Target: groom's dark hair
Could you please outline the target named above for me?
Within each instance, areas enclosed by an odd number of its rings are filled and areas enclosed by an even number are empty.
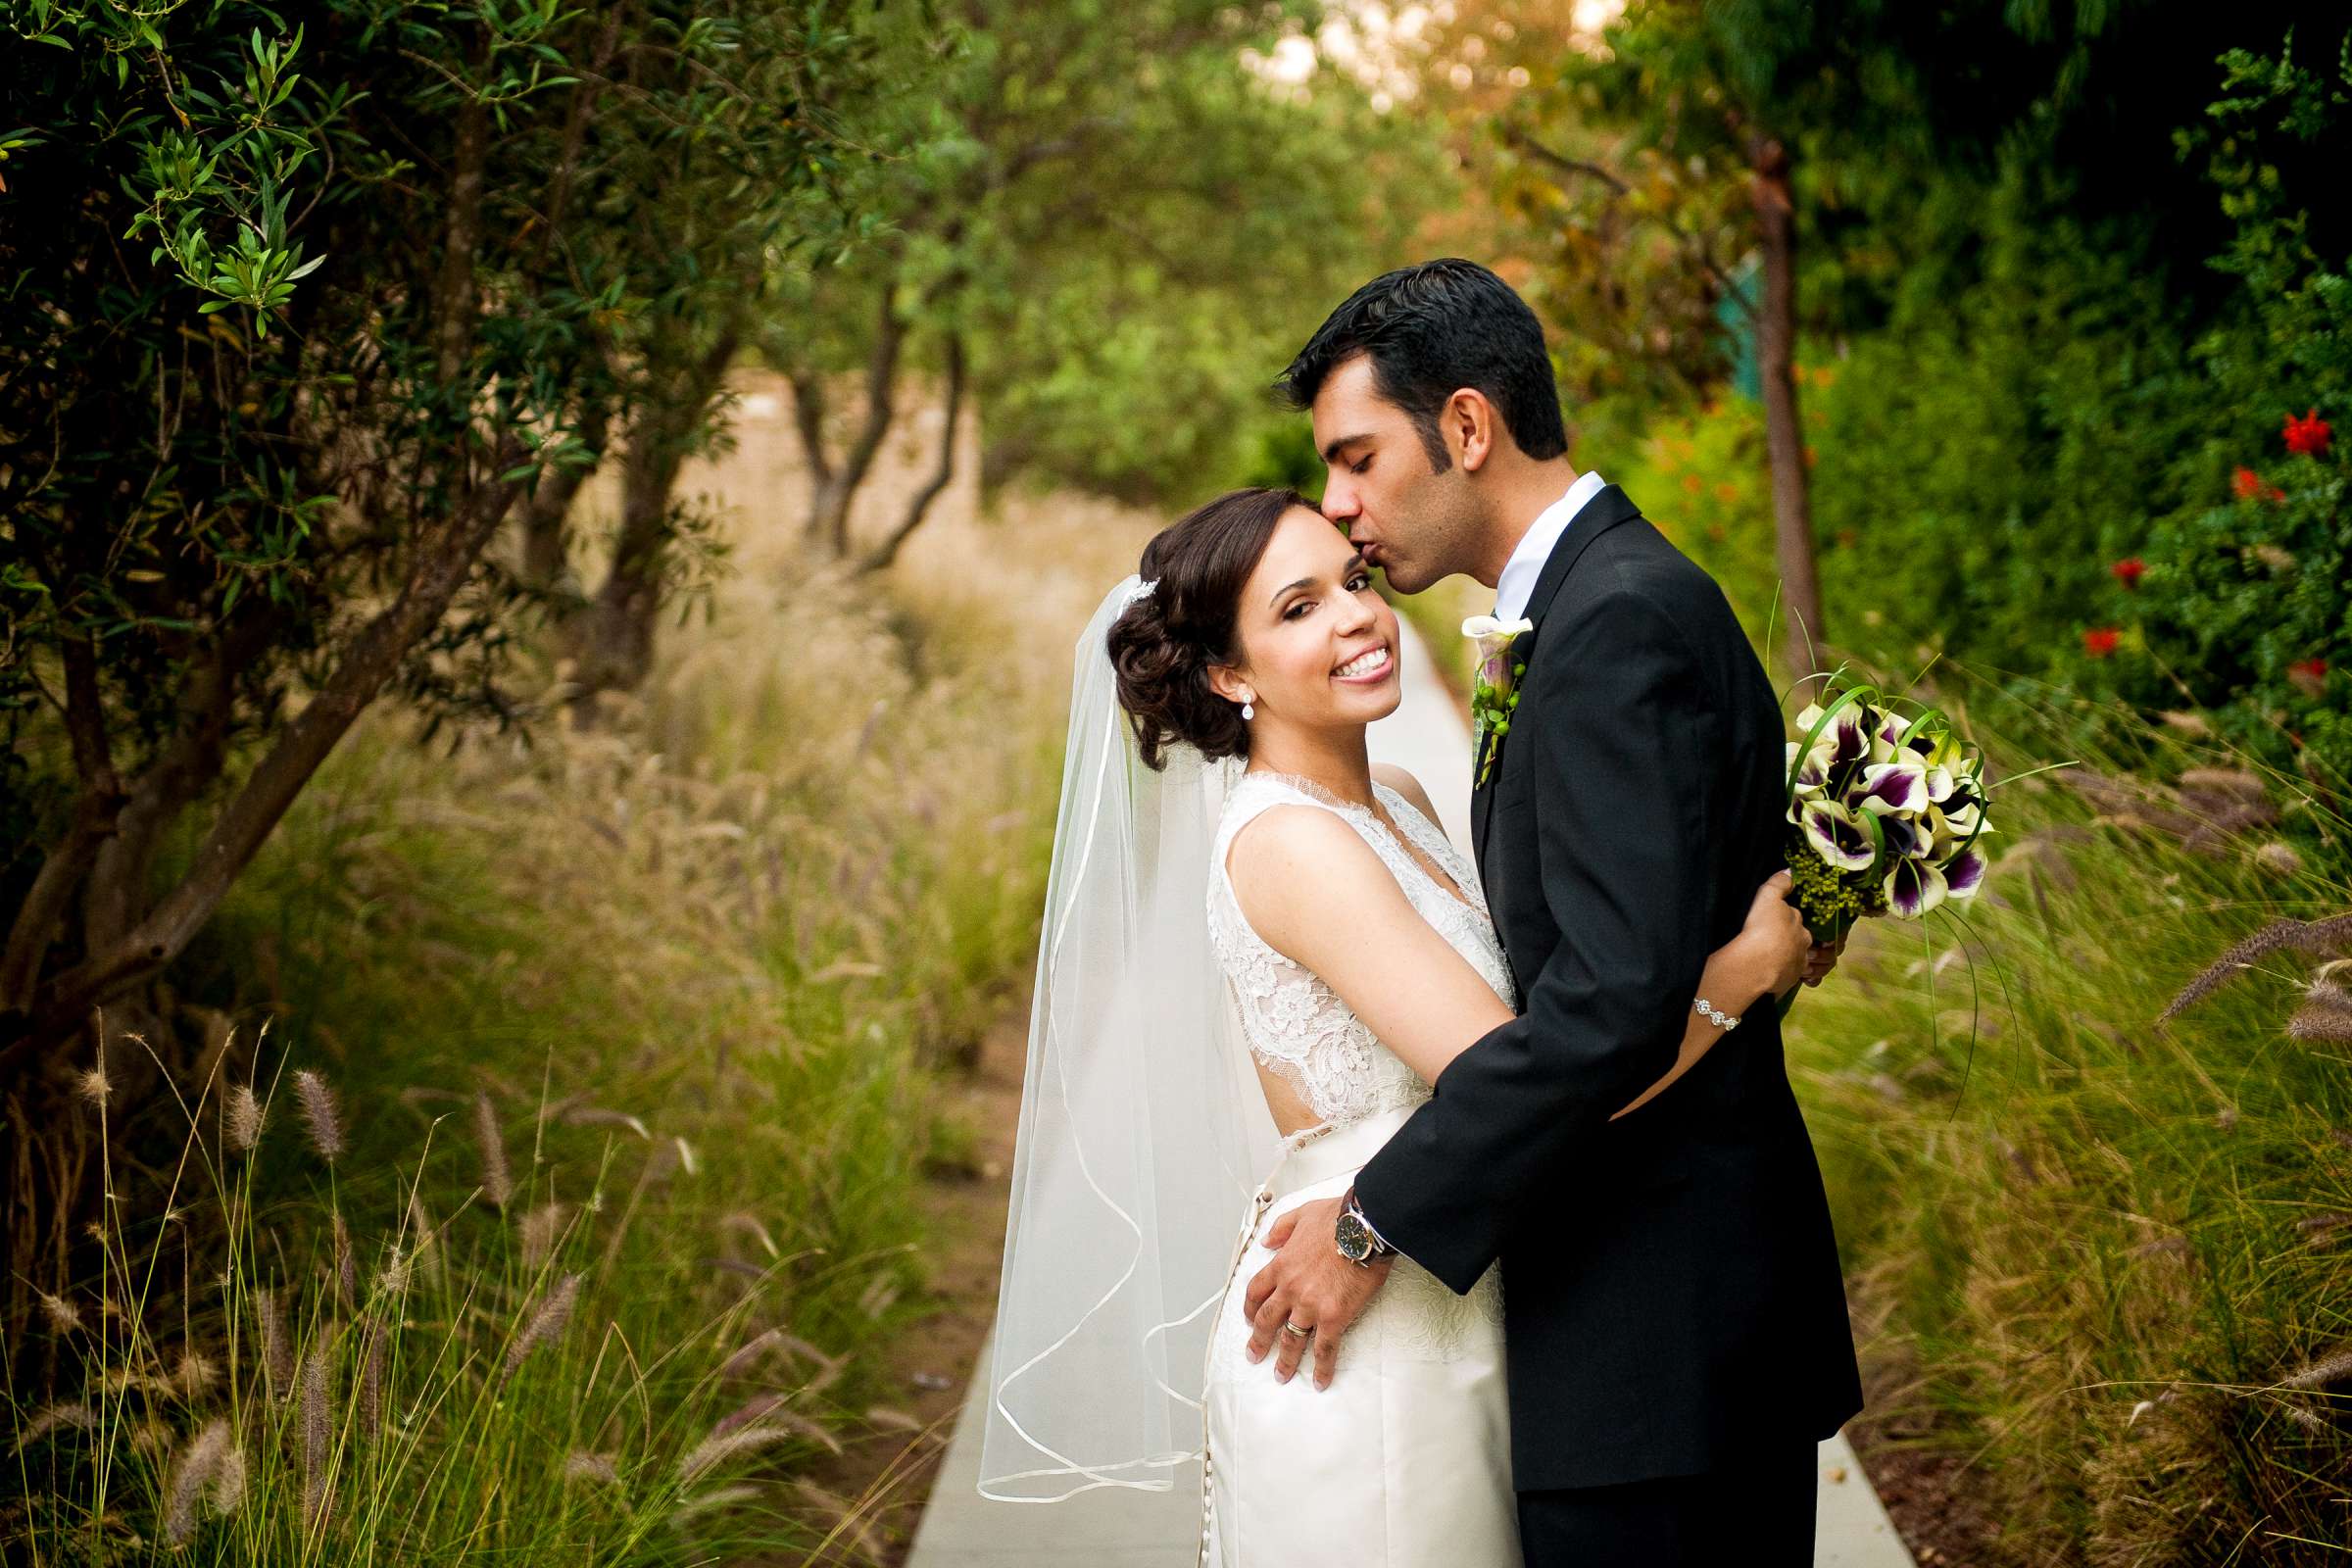
[[[1544,460],[1564,455],[1568,444],[1553,373],[1538,318],[1498,275],[1473,262],[1449,257],[1384,273],[1359,289],[1331,314],[1276,383],[1295,408],[1307,410],[1330,373],[1360,352],[1371,360],[1375,389],[1411,417],[1436,472],[1451,466],[1438,417],[1447,399],[1463,386],[1477,389],[1493,403],[1516,444],[1530,457]]]

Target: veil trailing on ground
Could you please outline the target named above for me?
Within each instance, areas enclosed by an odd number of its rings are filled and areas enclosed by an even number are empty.
[[[1046,901],[981,1458],[980,1494],[1004,1501],[1050,1502],[1104,1486],[1167,1492],[1176,1469],[1200,1457],[1205,1348],[1232,1263],[1238,1223],[1277,1143],[1206,929],[1206,895],[1213,835],[1232,768],[1177,747],[1160,773],[1144,766],[1117,695],[1104,636],[1114,619],[1150,587],[1131,575],[1106,597],[1080,636],[1055,842]]]

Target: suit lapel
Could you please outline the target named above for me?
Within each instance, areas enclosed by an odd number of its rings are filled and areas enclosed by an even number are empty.
[[[1513,647],[1514,660],[1532,664],[1532,653],[1546,612],[1571,571],[1595,540],[1613,527],[1641,516],[1639,510],[1618,486],[1606,485],[1579,512],[1552,550],[1533,589],[1524,616],[1534,624]],[[1504,760],[1497,759],[1495,769],[1484,785],[1474,789],[1472,817],[1474,854],[1484,882],[1492,808]]]
[[[1483,882],[1485,878],[1486,846],[1488,838],[1488,826],[1494,790],[1493,779],[1474,788],[1472,820],[1474,857]],[[1473,763],[1474,779],[1479,759],[1474,753]]]

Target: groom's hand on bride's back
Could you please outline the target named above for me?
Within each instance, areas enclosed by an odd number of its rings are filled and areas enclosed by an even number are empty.
[[[1270,1348],[1275,1348],[1277,1380],[1289,1382],[1310,1342],[1315,1354],[1314,1381],[1318,1389],[1328,1388],[1333,1377],[1340,1341],[1386,1279],[1395,1259],[1386,1256],[1365,1265],[1349,1262],[1338,1252],[1335,1230],[1345,1200],[1337,1198],[1303,1203],[1274,1219],[1261,1240],[1278,1254],[1252,1278],[1243,1305],[1253,1326],[1247,1353],[1253,1364],[1262,1360]],[[1306,1334],[1286,1332],[1286,1323],[1309,1330]]]

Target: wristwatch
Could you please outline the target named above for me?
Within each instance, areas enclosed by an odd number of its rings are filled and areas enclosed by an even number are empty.
[[[1336,1246],[1341,1256],[1350,1263],[1367,1268],[1380,1259],[1396,1255],[1397,1250],[1384,1240],[1363,1213],[1352,1185],[1346,1195],[1342,1211],[1336,1222]]]

